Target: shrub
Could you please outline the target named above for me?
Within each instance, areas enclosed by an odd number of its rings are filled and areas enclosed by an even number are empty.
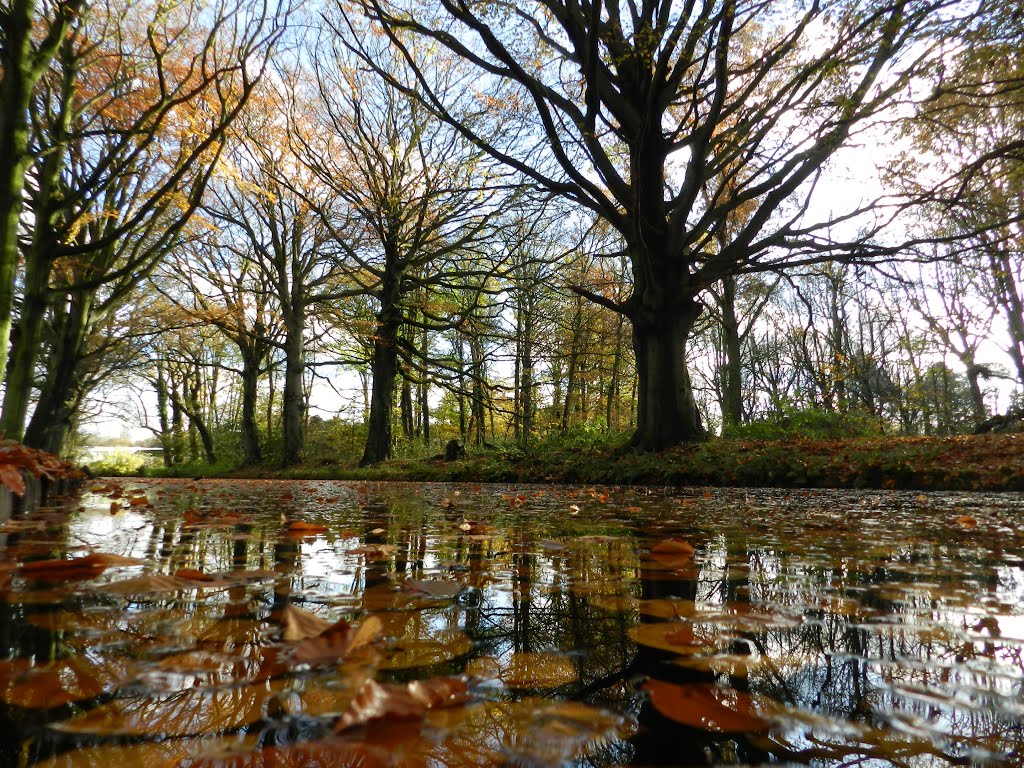
[[[735,427],[728,427],[723,430],[723,437],[727,439],[770,440],[798,437],[826,439],[869,437],[879,437],[885,432],[876,418],[858,412],[848,413],[831,412],[818,408],[799,409],[786,407],[780,411],[752,422]]]

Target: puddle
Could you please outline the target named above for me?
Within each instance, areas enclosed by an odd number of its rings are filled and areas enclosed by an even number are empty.
[[[319,482],[153,480],[97,483],[77,511],[47,510],[1,527],[0,596],[0,764],[14,766],[356,766],[763,765],[868,766],[1021,765],[1024,756],[1024,496],[1004,495],[599,488]]]

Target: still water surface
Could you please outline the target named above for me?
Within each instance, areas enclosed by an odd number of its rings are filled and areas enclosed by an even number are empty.
[[[1002,495],[482,486],[380,483],[156,480],[101,484],[85,495],[77,511],[52,510],[3,528],[0,688],[0,765],[246,768],[250,766],[518,765],[618,765],[1015,766],[1024,762],[1024,496]],[[96,555],[116,556],[72,571],[30,572],[15,563]],[[403,710],[413,680],[466,690]],[[315,633],[344,618],[348,634]]]

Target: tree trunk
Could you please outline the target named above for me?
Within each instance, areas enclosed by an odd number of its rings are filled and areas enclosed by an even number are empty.
[[[259,371],[259,362],[253,353],[243,351],[242,358],[241,387],[241,436],[243,459],[243,465],[259,464],[262,460],[262,456],[257,419],[257,410]]]
[[[37,403],[24,435],[25,444],[57,454],[62,451],[84,393],[79,369],[85,352],[86,341],[92,321],[93,296],[87,291],[70,294],[66,306],[66,313],[61,321],[60,332],[48,357],[46,378],[40,390]]]
[[[170,467],[174,464],[173,443],[167,406],[167,386],[162,363],[157,361],[157,375],[154,386],[156,392],[158,416],[160,431],[159,436],[164,467]]]
[[[721,306],[721,323],[725,360],[723,370],[723,400],[722,405],[723,427],[739,426],[743,420],[742,377],[741,344],[738,320],[736,314],[736,278],[731,276],[724,279]]]
[[[650,313],[648,319],[633,316],[633,345],[638,376],[637,401],[637,427],[629,446],[642,451],[660,451],[688,442],[703,441],[707,436],[695,400],[685,360],[686,341],[700,312],[700,305],[692,299],[684,302],[673,303],[656,313]]]
[[[408,440],[412,440],[414,436],[414,419],[411,381],[403,376],[402,379],[400,405],[403,436]]]
[[[378,314],[371,367],[371,383],[370,410],[366,443],[360,467],[388,460],[392,455],[392,427],[398,360],[397,342],[402,320],[401,313],[397,305],[399,276],[392,276],[382,288],[382,305]]]
[[[370,415],[368,421],[367,439],[360,467],[387,460],[392,457],[392,417],[394,405],[395,381],[398,367],[397,360],[398,356],[393,341],[383,338],[387,332],[383,327],[379,327],[375,341],[371,369]],[[393,329],[397,332],[397,323]]]
[[[304,424],[304,399],[303,380],[305,369],[305,346],[304,342],[305,318],[301,311],[291,311],[286,318],[286,333],[284,345],[285,357],[285,377],[282,404],[283,449],[282,460],[284,465],[289,466],[299,463],[302,459],[305,435]]]

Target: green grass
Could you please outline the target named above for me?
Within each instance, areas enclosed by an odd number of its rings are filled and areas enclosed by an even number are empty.
[[[642,454],[595,444],[590,445],[547,443],[528,453],[516,449],[471,451],[465,459],[447,462],[434,458],[398,459],[362,469],[353,462],[302,465],[286,468],[263,466],[241,468],[201,464],[147,471],[151,476],[487,482],[673,485],[696,486],[869,488],[890,489],[1005,491],[1024,491],[1024,434],[946,437],[754,440],[718,439],[657,454]]]

